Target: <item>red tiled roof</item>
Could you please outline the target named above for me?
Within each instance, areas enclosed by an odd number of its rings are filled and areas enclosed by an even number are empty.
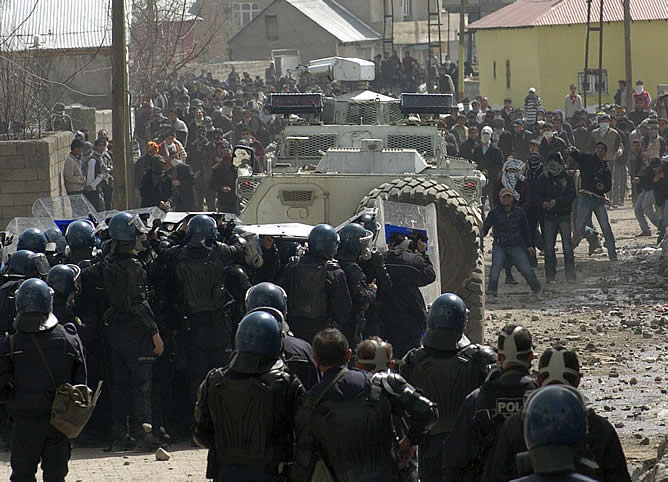
[[[484,17],[468,26],[470,30],[487,29],[512,28],[557,25],[584,24],[587,20],[587,0],[516,0],[515,2],[503,8]],[[668,0],[631,0],[631,17],[633,21],[646,20],[668,20]],[[604,0],[603,20],[606,22],[623,21],[623,9],[622,0]],[[599,0],[592,0],[591,22],[597,22],[599,18]]]

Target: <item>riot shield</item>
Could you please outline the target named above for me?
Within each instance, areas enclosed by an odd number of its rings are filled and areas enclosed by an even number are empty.
[[[32,210],[33,216],[37,218],[49,218],[62,220],[71,219],[71,220],[87,218],[91,214],[97,217],[97,211],[84,195],[78,194],[78,195],[54,197],[52,198],[42,198],[38,199],[33,203]]]
[[[426,304],[430,305],[441,293],[441,277],[436,208],[433,203],[426,206],[390,201],[379,198],[377,202],[378,211],[377,216],[378,221],[382,227],[375,241],[375,246],[381,251],[387,251],[387,238],[391,232],[399,232],[409,235],[421,232],[426,234],[428,238],[428,244],[427,253],[432,263],[436,276],[436,280],[428,286],[420,288]]]

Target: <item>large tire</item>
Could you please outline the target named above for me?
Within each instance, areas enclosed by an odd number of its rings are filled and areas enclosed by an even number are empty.
[[[438,235],[442,292],[452,292],[461,296],[471,312],[468,331],[473,342],[482,342],[484,315],[484,266],[480,252],[480,228],[474,211],[463,197],[446,185],[424,178],[406,178],[393,180],[374,189],[360,201],[360,208],[375,206],[375,202],[378,198],[418,205],[428,205],[434,203],[436,207],[438,220]]]

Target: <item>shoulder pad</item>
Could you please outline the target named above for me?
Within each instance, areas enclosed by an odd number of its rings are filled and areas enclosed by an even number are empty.
[[[72,323],[66,323],[62,325],[64,329],[68,334],[76,336],[78,333],[76,326]]]
[[[498,366],[496,366],[490,370],[484,382],[484,384],[495,381],[497,379],[501,376],[502,372],[501,368]]]
[[[392,395],[397,396],[401,395],[405,388],[407,384],[406,380],[400,375],[392,372],[382,372],[375,374],[372,378],[372,380],[378,376],[384,390],[388,393]]]
[[[326,264],[325,265],[328,271],[332,271],[337,269],[341,269],[341,267],[338,261],[336,260],[327,260]]]
[[[497,363],[498,359],[497,353],[490,346],[484,345],[477,345],[478,351],[478,357],[482,359],[487,364]]]

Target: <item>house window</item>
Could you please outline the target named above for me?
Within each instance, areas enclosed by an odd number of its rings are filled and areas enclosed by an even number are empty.
[[[249,23],[253,18],[257,16],[260,10],[259,4],[255,3],[247,2],[233,2],[233,21],[234,25],[240,27],[244,26]]]
[[[497,77],[497,66],[496,61],[493,61],[493,79],[496,79]]]
[[[278,27],[277,16],[273,15],[269,16],[269,15],[265,17],[266,36],[267,40],[278,40],[279,36],[278,31]]]
[[[401,0],[401,11],[404,18],[408,18],[412,17],[412,0]]]
[[[598,94],[599,77],[599,73],[598,69],[591,69],[588,73],[586,80],[584,72],[578,72],[578,88],[579,92],[585,92],[589,94]],[[602,71],[602,94],[608,94],[608,83],[607,72],[604,68]]]
[[[506,87],[507,89],[511,88],[511,72],[510,61],[508,58],[506,61]]]

